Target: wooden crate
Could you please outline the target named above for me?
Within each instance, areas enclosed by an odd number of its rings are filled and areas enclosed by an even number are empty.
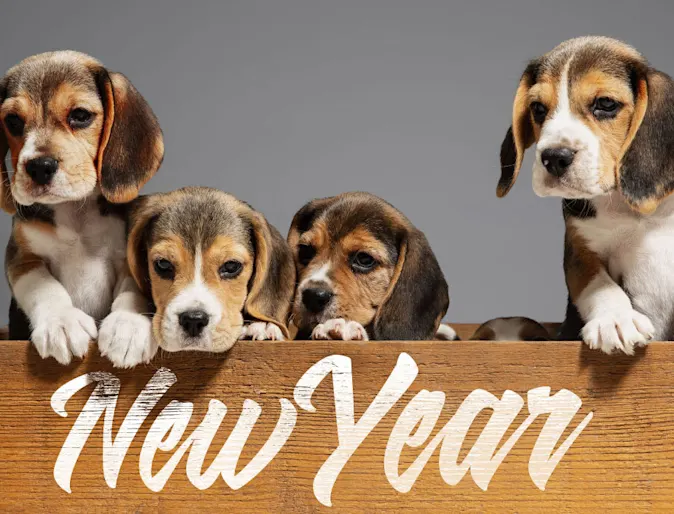
[[[66,367],[39,358],[29,344],[4,341],[0,342],[0,511],[117,511],[344,512],[409,510],[543,512],[609,511],[671,511],[674,498],[674,344],[654,343],[634,357],[609,357],[589,350],[579,343],[378,342],[362,343],[239,343],[226,355],[187,354],[161,355],[150,365],[130,371],[115,370],[93,350],[85,360]],[[470,335],[475,326],[458,326],[461,335]],[[413,413],[428,412],[420,426]],[[492,449],[503,462],[490,464]],[[350,427],[351,404],[356,427]],[[175,424],[174,433],[161,437]]]

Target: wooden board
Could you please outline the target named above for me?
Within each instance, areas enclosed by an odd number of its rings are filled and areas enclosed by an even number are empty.
[[[671,510],[674,493],[674,344],[654,343],[633,358],[605,356],[588,350],[579,343],[323,343],[240,343],[226,357],[187,353],[158,357],[153,364],[130,371],[115,370],[94,351],[82,362],[65,367],[40,359],[27,343],[0,342],[0,510],[13,512],[104,511],[151,511],[310,512],[316,511],[359,512],[410,510],[544,512]],[[549,386],[553,395],[564,388],[579,398],[580,406],[563,433],[557,447],[583,422],[587,423],[549,477],[544,491],[535,484],[528,462],[548,416],[538,416],[512,446],[484,490],[475,483],[486,478],[484,469],[469,470],[455,486],[445,482],[440,472],[441,448],[436,448],[408,493],[397,492],[385,474],[386,449],[402,439],[390,436],[404,408],[420,390],[441,391],[446,397],[439,418],[428,439],[420,438],[418,448],[404,447],[398,472],[404,473],[467,399],[489,392],[499,400],[507,389],[509,398],[521,397],[522,408],[501,440],[502,445],[529,416],[528,391]],[[157,414],[173,402],[162,419],[180,420],[176,401],[193,403],[193,412],[183,436],[175,441],[179,447],[203,420],[212,399],[226,404],[227,412],[211,444],[203,471],[211,464],[239,420],[245,400],[255,401],[262,411],[244,446],[234,472],[240,473],[272,435],[281,413],[281,398],[289,412],[296,411],[294,427],[287,417],[279,428],[291,432],[273,459],[250,482],[235,490],[220,475],[204,491],[197,488],[187,477],[188,448],[159,492],[152,491],[141,477],[141,460],[145,461],[145,473],[157,473],[175,452],[158,450],[153,461],[141,457],[142,444],[158,432],[149,430]],[[126,456],[117,443],[117,455],[123,457],[114,489],[106,483],[103,464],[104,417],[97,421],[72,469],[69,494],[64,489],[68,466],[78,445],[73,443],[73,434],[86,438],[86,429],[71,430],[98,382],[85,386],[63,405],[68,417],[57,415],[50,403],[55,390],[84,374],[103,371],[118,377],[121,388],[110,433],[114,439],[135,399],[161,367],[164,380],[172,371],[177,381],[163,394],[157,389],[138,404],[150,412],[134,437],[127,424],[120,432],[131,443]],[[313,487],[320,469],[330,457],[329,471],[335,471],[333,451],[339,446],[332,378],[329,374],[315,390],[311,402],[316,412],[304,410],[308,388],[303,381],[298,388],[300,400],[294,395],[298,381],[318,361],[340,363],[340,411],[348,413],[348,378],[353,380],[355,421],[360,420],[399,362],[404,368],[389,380],[389,385],[415,379],[366,437],[336,476],[329,498],[332,508],[325,507],[326,475],[321,475],[318,495]],[[481,437],[495,436],[489,408],[477,415],[465,438],[459,437],[461,463]],[[108,374],[108,388],[97,397],[101,402],[115,398]],[[109,479],[114,475],[114,452],[106,448]],[[444,455],[442,468],[451,472],[457,461]],[[94,411],[89,407],[79,420],[94,424]],[[248,401],[245,412],[249,417],[256,407]],[[143,421],[142,415],[130,415],[127,421]],[[351,363],[352,375],[341,366]]]

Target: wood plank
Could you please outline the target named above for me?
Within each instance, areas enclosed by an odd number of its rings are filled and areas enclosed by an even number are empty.
[[[224,356],[186,353],[160,356],[150,365],[127,371],[115,370],[93,350],[84,361],[65,367],[40,359],[27,343],[0,342],[0,505],[4,511],[184,511],[229,510],[233,512],[293,511],[306,512],[326,509],[314,493],[314,478],[338,445],[332,378],[328,376],[317,388],[312,399],[316,412],[302,410],[293,395],[297,382],[313,364],[330,355],[348,356],[352,365],[356,420],[360,419],[390,375],[402,353],[411,356],[419,372],[409,388],[367,436],[338,475],[331,494],[332,511],[343,512],[447,509],[453,511],[563,512],[621,510],[669,510],[674,497],[674,344],[654,343],[634,357],[608,357],[576,343],[479,343],[468,342],[368,343],[240,343]],[[405,406],[420,390],[441,391],[447,396],[439,419],[429,438],[416,448],[404,448],[399,472],[406,470],[473,391],[482,389],[500,398],[507,389],[522,397],[523,407],[503,438],[504,442],[528,416],[527,392],[543,386],[551,387],[551,395],[565,388],[579,397],[583,404],[562,435],[561,443],[591,412],[593,416],[556,467],[543,491],[536,486],[529,471],[529,459],[547,416],[538,417],[512,447],[483,492],[468,471],[457,485],[447,485],[440,474],[440,448],[435,450],[409,493],[396,492],[385,474],[384,462],[392,431]],[[149,490],[139,472],[141,448],[156,415],[172,401],[191,402],[194,410],[180,445],[202,421],[213,398],[223,403],[228,410],[208,452],[204,470],[210,465],[239,419],[245,399],[257,401],[262,411],[244,447],[236,471],[240,473],[271,435],[281,414],[281,399],[287,399],[298,417],[289,438],[269,464],[246,485],[235,491],[219,476],[209,488],[200,491],[187,479],[185,453],[160,493]],[[57,416],[49,402],[59,387],[84,374],[102,371],[114,374],[122,384],[112,428],[113,437],[138,394],[161,367],[169,368],[178,380],[159,400],[136,434],[124,459],[114,490],[106,484],[103,468],[103,419],[98,420],[73,469],[70,495],[55,482],[54,466],[79,413],[94,389],[94,383],[75,394],[65,406],[68,417]],[[486,426],[490,410],[477,416],[463,442],[458,461],[462,462]],[[156,474],[175,451],[158,451],[151,471]],[[396,377],[399,382],[411,376],[409,371]]]

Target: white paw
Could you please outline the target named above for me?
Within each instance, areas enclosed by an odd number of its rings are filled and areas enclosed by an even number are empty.
[[[142,314],[124,311],[118,311],[110,314],[106,317],[101,325],[99,332],[98,344],[101,355],[107,357],[117,368],[131,368],[142,363],[147,363],[153,358],[157,351],[157,346],[152,337],[151,319]]]
[[[633,310],[622,312],[611,312],[592,319],[582,328],[582,338],[591,349],[599,349],[608,354],[617,350],[629,355],[633,355],[635,346],[645,345],[654,335],[655,330],[650,320],[642,314]]]
[[[81,359],[87,352],[91,340],[96,339],[97,333],[96,323],[94,319],[79,309],[70,306],[63,308],[57,309],[37,322],[31,336],[31,340],[42,358],[54,357],[57,361],[63,365],[69,364],[73,356]]]
[[[243,326],[240,338],[242,340],[265,341],[265,340],[278,341],[284,340],[284,336],[280,328],[276,325],[272,323],[260,322],[256,322]]]
[[[339,318],[329,320],[324,323],[317,325],[312,332],[311,338],[314,340],[323,340],[366,341],[369,339],[365,328],[360,324],[354,321],[349,321]]]
[[[459,339],[457,334],[455,330],[450,326],[445,324],[441,324],[436,332],[435,338],[439,340],[454,341]]]

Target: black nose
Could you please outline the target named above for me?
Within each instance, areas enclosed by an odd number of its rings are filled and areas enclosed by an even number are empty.
[[[317,313],[322,312],[334,295],[330,290],[322,288],[312,288],[310,289],[305,289],[302,294],[302,299],[303,303],[310,312]]]
[[[569,167],[572,163],[576,152],[570,149],[562,147],[563,148],[557,148],[547,149],[542,152],[541,157],[542,162],[548,172],[556,177],[560,177],[565,174]]]
[[[201,310],[192,310],[190,311],[185,311],[179,315],[179,324],[190,337],[196,337],[200,335],[209,322],[209,317],[207,313]]]
[[[50,157],[38,157],[28,161],[25,166],[26,171],[33,180],[35,182],[40,185],[46,185],[50,183],[58,168],[58,161]]]

